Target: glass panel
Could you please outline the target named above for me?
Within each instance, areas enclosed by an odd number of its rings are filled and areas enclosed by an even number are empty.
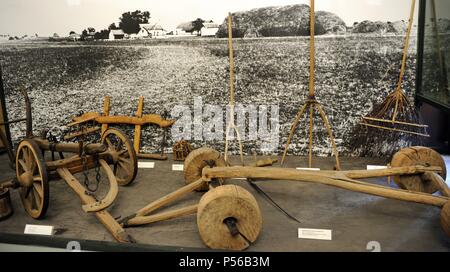
[[[448,85],[450,53],[450,1],[446,0],[431,0],[429,1],[423,1],[422,4],[426,2],[425,9],[423,44],[422,82],[419,94],[419,98],[424,98],[450,110],[450,90]]]

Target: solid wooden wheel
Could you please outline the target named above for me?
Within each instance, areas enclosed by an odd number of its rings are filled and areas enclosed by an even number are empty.
[[[212,163],[214,167],[215,166],[227,166],[223,158],[219,152],[211,148],[203,147],[192,151],[186,158],[184,164],[184,173],[185,183],[189,184],[196,181],[202,177],[202,169],[205,167],[209,167],[208,163]],[[203,186],[196,190],[198,191],[205,191],[209,189],[208,183]]]
[[[110,128],[103,133],[101,140],[102,144],[107,145],[109,151],[118,156],[114,159],[113,172],[116,177],[118,184],[124,186],[130,184],[135,178],[137,174],[137,157],[134,149],[132,144],[130,140],[121,130],[114,128]]]
[[[223,185],[215,188],[206,193],[201,199],[198,206],[197,221],[200,236],[203,242],[209,247],[213,249],[220,249],[243,250],[250,246],[250,243],[255,241],[259,235],[262,227],[262,218],[260,210],[255,198],[246,190],[240,186],[232,185]],[[234,234],[228,223],[230,219],[233,223],[236,231]]]
[[[440,174],[445,181],[446,177],[446,168],[444,160],[439,153],[429,148],[420,146],[415,146],[402,149],[396,153],[394,155],[391,162],[391,167],[412,166],[416,165],[429,166],[437,166],[442,168],[442,172]],[[412,191],[429,193],[432,194],[440,189],[433,183],[421,178],[420,175],[402,175],[400,176],[394,176],[394,181],[400,188]]]
[[[37,144],[32,139],[26,139],[21,141],[17,149],[16,158],[16,175],[18,180],[21,185],[20,192],[20,196],[25,209],[30,216],[35,219],[41,219],[45,214],[47,210],[49,202],[49,188],[47,172],[42,154]]]
[[[450,237],[450,201],[448,201],[443,207],[441,211],[440,220],[441,226],[445,233]]]

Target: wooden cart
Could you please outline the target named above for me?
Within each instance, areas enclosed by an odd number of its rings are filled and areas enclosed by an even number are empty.
[[[26,117],[0,124],[4,126],[14,123],[25,121],[27,125],[25,139],[20,142],[16,150],[13,149],[11,144],[7,144],[8,155],[16,172],[16,177],[0,183],[0,190],[2,197],[0,205],[5,212],[0,211],[0,217],[5,218],[13,213],[9,203],[9,189],[18,189],[25,210],[34,219],[43,219],[49,205],[49,181],[63,178],[71,188],[75,191],[82,201],[84,211],[94,213],[118,241],[125,242],[131,242],[132,240],[115,220],[105,209],[112,204],[118,193],[118,185],[128,185],[135,179],[137,172],[137,157],[131,142],[125,134],[117,129],[106,129],[102,135],[100,143],[54,143],[42,137],[34,136],[32,132],[32,120],[30,100],[25,90],[21,90],[25,101]],[[77,173],[82,173],[86,176],[89,169],[96,169],[98,176],[102,172],[106,174],[110,187],[108,192],[102,200],[96,200],[89,192],[73,175]],[[60,153],[60,159],[45,160],[46,151],[56,152]],[[6,139],[6,135],[0,130],[0,136],[3,142],[9,143]],[[63,156],[68,154],[73,154],[67,158]]]
[[[401,150],[395,154],[391,162],[392,167],[387,169],[371,170],[329,171],[313,171],[271,167],[263,168],[256,166],[226,166],[223,156],[218,152],[209,148],[202,148],[192,151],[184,162],[184,173],[186,185],[178,190],[155,201],[131,215],[120,220],[121,226],[128,227],[152,223],[185,215],[197,213],[197,221],[200,237],[207,246],[214,249],[221,249],[244,250],[256,240],[261,230],[262,224],[262,216],[255,198],[246,190],[242,187],[234,185],[223,185],[227,179],[235,178],[273,180],[286,180],[317,183],[382,197],[425,204],[441,208],[441,226],[450,237],[450,190],[445,182],[446,172],[445,164],[441,156],[433,150],[423,147],[409,147]],[[208,190],[198,204],[158,214],[152,212],[196,190]],[[400,189],[378,185],[358,180],[359,179],[393,176]],[[439,191],[440,195],[432,194]]]

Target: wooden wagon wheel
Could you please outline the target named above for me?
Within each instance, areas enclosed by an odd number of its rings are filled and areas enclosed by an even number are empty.
[[[225,161],[219,152],[211,148],[206,147],[202,147],[191,152],[186,158],[184,164],[184,173],[185,183],[189,184],[196,181],[202,177],[202,169],[205,167],[209,167],[208,163],[215,164],[211,166],[216,166],[221,167],[226,165]],[[208,183],[203,186],[196,190],[198,191],[205,191],[209,189]]]
[[[215,188],[206,193],[201,199],[198,206],[197,221],[199,231],[202,241],[209,247],[213,249],[220,249],[243,250],[250,246],[250,243],[254,242],[258,237],[262,227],[262,218],[260,210],[255,198],[246,190],[240,186],[232,185],[223,185]]]
[[[47,170],[46,171],[44,160],[41,151],[36,143],[30,139],[26,139],[21,141],[18,147],[16,155],[16,175],[18,180],[21,185],[20,192],[20,196],[25,209],[30,216],[35,219],[41,219],[45,214],[47,210],[49,202],[49,188]]]
[[[444,160],[439,153],[429,148],[418,146],[401,149],[401,150],[394,154],[391,163],[391,167],[412,166],[416,165],[429,166],[437,166],[442,168],[441,176],[445,181],[446,177],[446,168]],[[394,176],[394,181],[400,188],[412,191],[429,193],[432,194],[439,190],[439,187],[433,183],[425,179],[423,179],[418,175],[402,175],[400,176]]]
[[[120,129],[110,128],[104,132],[101,139],[101,143],[108,145],[108,150],[114,154],[117,154],[117,158],[114,159],[114,166],[113,170],[117,180],[118,184],[124,186],[130,184],[135,178],[137,174],[137,157],[134,149],[132,144],[130,140]]]

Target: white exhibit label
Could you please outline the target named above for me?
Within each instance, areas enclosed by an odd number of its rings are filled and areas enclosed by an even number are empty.
[[[375,165],[367,165],[367,170],[372,170],[383,169],[387,169],[388,167],[389,166]]]
[[[154,168],[155,166],[155,162],[144,162],[138,161],[138,168]]]
[[[184,165],[182,164],[173,164],[172,167],[172,171],[183,171],[184,169]]]
[[[320,171],[320,168],[304,168],[298,167],[295,169],[300,170],[305,170],[316,171]]]
[[[298,238],[307,239],[327,240],[332,240],[332,230],[324,229],[315,229],[299,228],[298,231]]]
[[[34,225],[26,224],[24,232],[25,234],[44,235],[53,235],[54,231],[54,227],[53,226],[39,225]]]

